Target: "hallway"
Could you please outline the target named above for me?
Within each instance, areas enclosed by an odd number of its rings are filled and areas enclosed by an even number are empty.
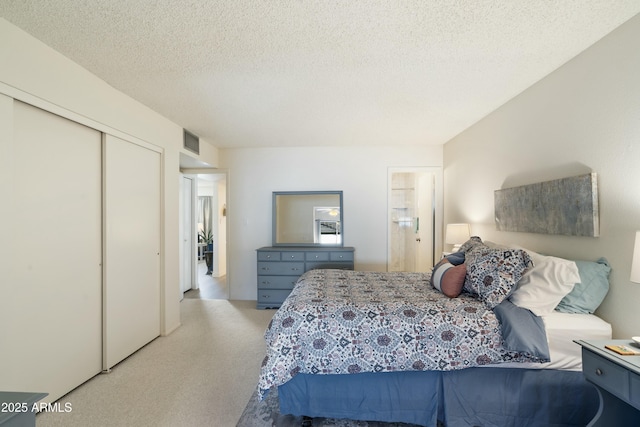
[[[206,274],[207,268],[206,264],[203,260],[198,263],[198,279],[199,289],[191,289],[184,293],[184,298],[195,299],[228,299],[229,294],[226,276],[216,278]]]

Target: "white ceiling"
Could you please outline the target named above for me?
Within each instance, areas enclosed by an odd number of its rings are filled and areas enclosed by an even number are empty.
[[[1,0],[0,15],[92,72],[106,82],[218,147],[357,145],[409,145],[442,144],[575,56],[640,11],[639,0],[269,0]]]

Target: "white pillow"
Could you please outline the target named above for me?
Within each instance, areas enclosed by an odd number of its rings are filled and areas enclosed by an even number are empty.
[[[549,256],[544,256],[526,249],[520,248],[526,251],[535,265],[522,276],[510,298],[511,302],[516,305],[531,310],[535,315],[540,316],[551,313],[563,298],[572,291],[575,284],[580,282],[580,278],[578,268],[575,262],[560,258]]]

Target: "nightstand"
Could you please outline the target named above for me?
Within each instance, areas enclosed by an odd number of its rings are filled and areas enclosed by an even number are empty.
[[[623,356],[605,348],[606,344],[614,344],[623,345],[640,350],[640,348],[634,346],[631,340],[592,340],[584,341],[580,340],[575,342],[582,346],[582,354],[583,374],[588,381],[595,385],[600,397],[600,405],[594,418],[587,426],[623,426],[640,425],[640,356]]]
[[[3,427],[27,427],[36,425],[36,415],[37,411],[34,407],[38,401],[46,397],[48,393],[7,392],[6,392],[0,392],[0,424]]]

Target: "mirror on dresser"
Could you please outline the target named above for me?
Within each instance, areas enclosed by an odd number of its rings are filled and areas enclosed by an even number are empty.
[[[343,246],[343,226],[342,191],[288,191],[286,192],[273,192],[273,205],[272,226],[273,246]]]

